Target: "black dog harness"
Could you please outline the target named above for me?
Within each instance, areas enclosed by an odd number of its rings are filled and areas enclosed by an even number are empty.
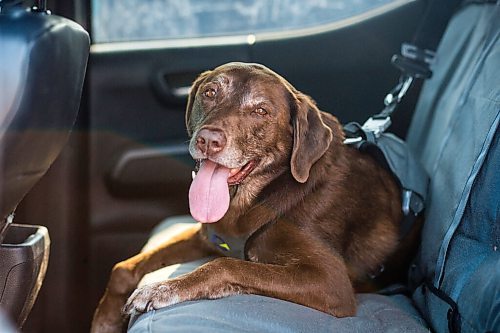
[[[374,131],[365,125],[363,127],[356,123],[349,123],[343,127],[346,136],[345,144],[356,147],[360,152],[368,154],[374,158],[378,163],[393,175],[399,186],[401,191],[401,196],[403,217],[400,230],[400,239],[404,238],[412,228],[417,216],[423,213],[429,180],[427,173],[421,164],[404,141],[392,134]],[[369,121],[374,120],[371,117]]]

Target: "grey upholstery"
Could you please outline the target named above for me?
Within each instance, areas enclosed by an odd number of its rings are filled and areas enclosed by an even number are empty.
[[[9,319],[6,317],[4,313],[0,310],[0,332],[5,333],[15,333],[16,331],[13,326]]]
[[[183,332],[187,333],[204,332],[224,333],[243,332],[265,332],[269,333],[298,332],[310,333],[315,332],[355,332],[414,333],[429,332],[420,321],[417,314],[413,315],[402,310],[403,306],[411,307],[407,299],[401,296],[388,297],[372,294],[357,295],[358,307],[357,316],[339,319],[303,306],[266,297],[253,295],[244,295],[234,296],[214,301],[209,304],[201,302],[187,302],[148,313],[141,317],[135,324],[129,332]]]
[[[451,21],[438,50],[434,75],[423,88],[407,140],[420,156],[424,166],[432,177],[421,246],[411,277],[412,289],[416,288],[413,297],[416,306],[433,329],[438,332],[460,329],[464,332],[500,332],[500,192],[499,133],[498,128],[500,121],[500,1],[487,4],[470,4],[458,12]]]
[[[339,319],[316,310],[292,303],[272,298],[254,295],[239,295],[216,300],[186,302],[131,318],[129,333],[162,331],[194,333],[199,332],[313,332],[416,332],[428,332],[426,325],[407,297],[400,295],[390,297],[372,294],[361,294],[357,296],[358,306],[357,316]],[[164,221],[156,227],[151,238],[144,248],[145,250],[156,246],[166,238],[170,237],[195,222],[190,216],[179,216]],[[141,285],[172,278],[187,273],[213,258],[205,259],[164,268],[146,275],[141,282]]]

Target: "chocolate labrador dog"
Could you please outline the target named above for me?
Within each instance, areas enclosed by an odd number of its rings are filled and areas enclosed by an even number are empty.
[[[113,270],[105,293],[95,313],[92,332],[120,332],[122,324],[122,311],[126,314],[151,310],[189,300],[214,299],[237,294],[259,294],[301,304],[338,317],[354,316],[356,312],[355,291],[364,290],[370,275],[399,250],[399,225],[402,218],[400,190],[392,176],[369,156],[343,144],[344,136],[342,127],[334,116],[319,110],[311,98],[298,91],[281,76],[260,64],[230,63],[201,74],[193,84],[189,97],[186,114],[187,131],[191,137],[189,151],[200,167],[191,185],[189,196],[191,214],[199,223],[189,230],[170,239],[159,248],[138,255],[116,265]],[[218,257],[188,274],[134,290],[143,275],[164,266],[198,259],[211,255]],[[230,256],[230,244],[224,239],[239,240],[240,255]]]

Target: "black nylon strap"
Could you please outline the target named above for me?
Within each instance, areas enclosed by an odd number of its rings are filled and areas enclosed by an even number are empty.
[[[391,61],[394,66],[401,70],[402,73],[397,86],[386,96],[385,102],[385,107],[378,116],[388,119],[395,110],[411,85],[414,79],[428,79],[433,75],[430,66],[433,61],[435,52],[450,19],[463,0],[429,0],[422,19],[413,38],[413,43],[403,43],[400,54],[393,55]]]
[[[435,51],[447,26],[448,22],[456,10],[462,2],[462,0],[448,0],[444,1],[440,0],[434,0],[429,2],[425,11],[424,16],[419,25],[413,39],[413,44],[423,50],[431,50]]]
[[[428,177],[426,173],[420,172],[421,167],[416,163],[408,163],[407,159],[401,157],[405,156],[401,151],[388,149],[387,141],[395,141],[384,132],[379,138],[375,137],[372,132],[364,130],[358,123],[352,122],[347,124],[343,127],[345,135],[347,139],[356,139],[350,142],[346,140],[344,144],[349,145],[363,153],[371,156],[377,163],[391,174],[401,190],[401,195],[403,218],[401,222],[400,235],[400,239],[404,239],[412,229],[418,215],[422,213],[424,209],[425,195],[428,189],[417,185],[421,183],[428,183]],[[404,146],[406,155],[411,155],[410,149]],[[416,176],[412,177],[408,176],[409,171]],[[419,183],[415,184],[415,179],[419,179]],[[380,141],[385,139],[385,145]],[[392,159],[393,163],[388,162]]]
[[[416,78],[430,78],[432,74],[429,67],[433,60],[435,50],[436,50],[449,21],[464,0],[430,0],[427,5],[424,14],[414,35],[412,43],[403,43],[401,50],[401,55],[394,55],[391,62],[402,71],[404,75]]]
[[[426,288],[436,296],[443,301],[448,304],[450,308],[447,313],[448,329],[450,333],[461,333],[461,316],[458,307],[457,303],[449,296],[443,291],[435,287],[431,282],[426,280],[422,286],[422,288]]]

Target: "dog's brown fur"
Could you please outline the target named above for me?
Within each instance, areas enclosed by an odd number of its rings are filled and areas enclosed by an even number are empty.
[[[365,289],[368,274],[375,271],[389,257],[397,253],[400,222],[402,218],[400,192],[393,178],[371,158],[343,144],[344,134],[337,118],[319,110],[310,98],[294,89],[286,80],[263,66],[256,64],[230,63],[204,73],[194,82],[189,98],[186,115],[187,132],[192,136],[190,151],[194,158],[203,158],[195,139],[202,128],[222,130],[228,141],[221,151],[208,156],[211,160],[232,168],[240,167],[251,160],[257,161],[257,167],[238,185],[231,186],[231,200],[229,210],[222,219],[213,225],[215,230],[231,236],[249,234],[267,224],[263,232],[252,238],[247,247],[248,261],[224,257],[206,240],[205,227],[199,224],[156,249],[133,257],[115,266],[105,293],[95,313],[92,332],[118,332],[122,324],[121,310],[125,304],[124,312],[143,311],[193,299],[213,299],[235,294],[260,294],[294,302],[340,317],[353,316],[356,310],[354,290]],[[126,300],[144,274],[164,266],[196,259],[216,254],[220,257],[183,276],[138,289]]]

